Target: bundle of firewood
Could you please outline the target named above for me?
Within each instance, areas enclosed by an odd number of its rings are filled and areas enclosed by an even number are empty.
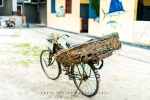
[[[111,56],[113,51],[118,50],[121,48],[121,43],[119,39],[118,33],[112,33],[107,35],[106,35],[102,37],[94,39],[92,39],[84,43],[73,47],[68,49],[62,50],[59,51],[55,57],[56,57],[57,61],[61,63],[64,67],[71,67],[82,62],[87,63],[91,60],[96,58],[99,61],[108,57]]]

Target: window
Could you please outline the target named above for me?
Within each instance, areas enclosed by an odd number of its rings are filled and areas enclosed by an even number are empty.
[[[41,2],[45,2],[45,0],[38,0]]]
[[[51,13],[55,13],[56,12],[55,9],[55,0],[51,0]]]
[[[0,7],[3,7],[4,5],[4,1],[2,0],[0,0]]]
[[[65,13],[71,13],[72,9],[72,0],[66,0],[66,6]]]
[[[38,0],[31,0],[32,3],[33,2],[38,2]],[[29,0],[29,1],[30,1],[30,0]]]

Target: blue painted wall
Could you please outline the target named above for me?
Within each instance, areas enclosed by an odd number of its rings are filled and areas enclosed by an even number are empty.
[[[97,17],[96,14],[95,10],[91,7],[92,3],[92,0],[89,0],[89,18],[96,18]],[[99,4],[100,2],[100,0],[99,0]]]

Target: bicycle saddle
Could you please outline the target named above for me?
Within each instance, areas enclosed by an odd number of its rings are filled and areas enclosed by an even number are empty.
[[[79,45],[77,44],[79,43],[71,42],[66,42],[66,46],[69,48],[75,46]]]

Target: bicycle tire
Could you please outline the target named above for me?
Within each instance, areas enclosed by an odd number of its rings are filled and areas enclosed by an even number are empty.
[[[54,80],[58,79],[59,75],[60,76],[61,71],[60,67],[61,69],[61,66],[59,62],[54,59],[54,55],[48,50],[43,50],[40,55],[40,60],[41,66],[44,72],[48,78]],[[48,55],[48,58],[46,57],[48,60],[46,60],[50,63],[46,63],[46,62],[43,57],[43,56],[47,51],[48,54],[46,56]],[[50,70],[48,70],[53,72],[47,72],[46,69],[47,67],[47,71],[49,67]],[[45,69],[44,62],[46,66],[46,67]],[[50,75],[51,73],[52,75],[53,76]],[[53,62],[52,60],[53,58]],[[54,64],[56,65],[53,65]],[[56,70],[53,70],[54,69]]]
[[[88,77],[85,75],[86,76],[83,75],[79,75],[79,78],[81,76],[83,79],[79,79],[80,83],[78,84],[77,80],[76,77],[77,79],[75,68],[79,69],[78,70],[80,69],[76,67],[79,67],[77,66],[73,66],[71,70],[71,74],[74,76],[73,79],[75,85],[80,92],[84,95],[88,97],[92,97],[92,96],[96,95],[99,89],[99,79],[96,75],[94,71],[96,71],[94,69],[94,65],[90,63],[91,64],[85,64],[83,65],[85,66],[81,66],[81,69],[79,73],[81,74],[86,73],[84,72],[85,68],[92,70],[89,72],[93,72],[94,77],[92,76],[95,80],[96,85],[95,83],[95,88],[92,92],[91,90],[86,92],[87,91],[83,91],[85,90],[88,90],[90,88],[91,89],[90,83],[88,83],[88,78],[91,78],[89,77],[86,79],[83,78],[84,77]],[[86,82],[90,85],[89,86],[84,88],[83,86],[84,89],[84,90],[83,89],[81,87],[82,82],[83,83],[82,81]],[[94,80],[93,79],[91,83],[93,83]],[[82,71],[83,73],[81,73]],[[84,67],[84,70],[83,68]]]
[[[15,24],[14,23],[10,23],[9,26],[10,29],[14,29],[15,28]]]

